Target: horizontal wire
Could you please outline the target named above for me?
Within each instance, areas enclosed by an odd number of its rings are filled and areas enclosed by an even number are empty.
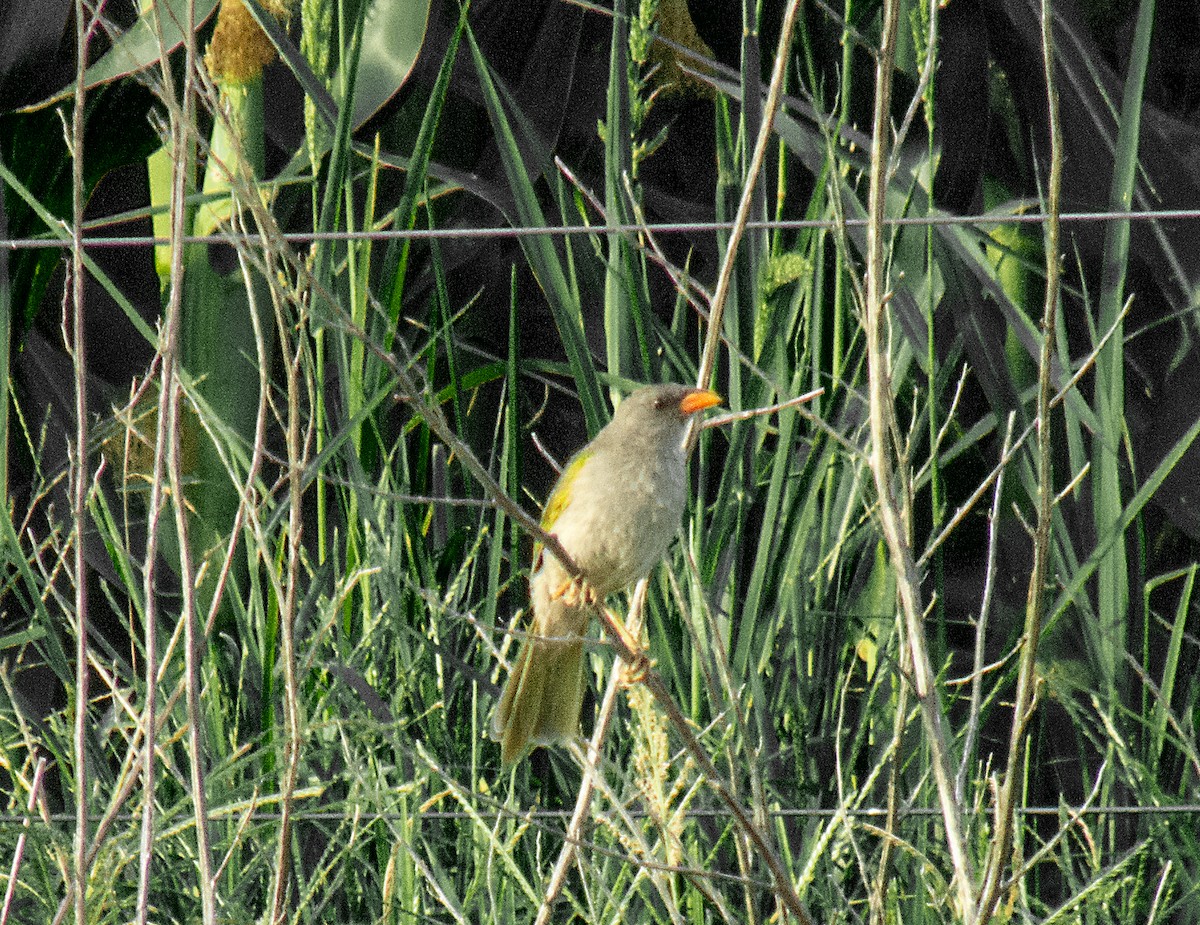
[[[1152,806],[1034,806],[1017,808],[1016,813],[1022,817],[1157,816],[1200,815],[1200,803]],[[852,818],[878,818],[887,816],[887,808],[863,807],[858,809],[818,808],[788,808],[771,810],[766,814],[773,818],[807,818],[828,819],[840,814]],[[357,818],[361,821],[405,821],[417,816],[426,820],[452,820],[474,819],[479,816],[465,811],[430,810],[422,812],[361,814]],[[292,811],[291,818],[296,821],[337,822],[347,817],[344,810]],[[570,820],[571,810],[533,810],[528,812],[506,814],[529,820]],[[0,825],[21,825],[27,821],[46,826],[46,820],[39,816],[31,817],[14,813],[0,813]],[[686,817],[716,819],[730,817],[729,813],[721,808],[696,808],[684,812]],[[942,811],[935,807],[914,807],[900,813],[899,819],[940,817]],[[258,821],[278,821],[281,817],[280,812],[264,810],[251,813],[248,819]],[[75,824],[74,813],[54,813],[49,816],[49,824]],[[137,813],[118,814],[115,820],[133,823],[141,818]],[[633,818],[647,818],[651,815],[646,810],[632,810],[627,814]]]
[[[515,227],[497,227],[321,232],[288,232],[278,236],[290,243],[307,243],[331,241],[370,241],[479,238],[486,239],[621,233],[632,234],[642,233],[665,234],[724,231],[733,228],[731,220],[650,224],[622,223],[610,225]],[[945,215],[896,217],[886,219],[884,223],[892,227],[921,226],[992,226],[1041,223],[1049,217],[1039,212],[1014,214]],[[1099,211],[1062,213],[1059,220],[1064,223],[1084,223],[1114,220],[1149,221],[1200,220],[1200,209],[1172,210],[1134,210],[1103,212]],[[761,220],[745,223],[749,230],[829,230],[839,226],[838,219]],[[170,245],[170,238],[149,236],[98,236],[84,238],[85,248]],[[70,238],[0,238],[0,247],[12,250],[67,248],[73,246]],[[265,235],[247,232],[237,233],[183,236],[186,244],[262,243]],[[866,227],[867,219],[847,219],[845,227]],[[93,224],[90,231],[103,226]]]

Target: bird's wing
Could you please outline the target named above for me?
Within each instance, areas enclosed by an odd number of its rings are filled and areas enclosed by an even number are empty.
[[[543,509],[540,525],[547,532],[553,532],[555,524],[570,501],[573,486],[584,466],[593,454],[590,448],[586,447],[572,457],[556,483]],[[540,563],[542,545],[539,541],[535,546],[533,554],[533,567],[535,571]]]

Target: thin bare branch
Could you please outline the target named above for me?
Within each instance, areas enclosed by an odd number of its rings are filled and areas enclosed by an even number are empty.
[[[84,543],[87,527],[88,443],[87,372],[84,332],[84,255],[83,246],[85,135],[85,74],[88,58],[89,37],[94,24],[91,12],[82,0],[75,0],[74,9],[76,29],[76,66],[75,94],[70,135],[73,205],[70,290],[72,307],[70,333],[67,342],[73,362],[76,425],[71,484],[71,504],[74,527],[74,608],[76,629],[74,712],[75,838],[74,845],[75,925],[87,925],[86,887],[89,865],[87,861],[88,819],[88,777],[87,744],[89,727],[88,712],[88,592]]]
[[[1037,479],[1038,491],[1037,522],[1033,546],[1033,563],[1028,585],[1025,622],[1006,764],[995,807],[996,827],[978,905],[971,918],[978,925],[986,925],[996,912],[1012,851],[1017,790],[1024,778],[1023,755],[1026,726],[1033,708],[1036,683],[1036,660],[1045,604],[1054,498],[1051,435],[1052,364],[1055,357],[1055,331],[1060,284],[1061,260],[1059,213],[1063,155],[1063,140],[1055,79],[1051,0],[1041,0],[1041,27],[1043,62],[1048,107],[1051,154],[1047,193],[1047,220],[1045,232],[1046,281],[1037,398]]]
[[[884,243],[889,138],[889,117],[899,11],[899,0],[885,0],[876,81],[868,202],[865,326],[869,384],[870,462],[879,501],[878,510],[880,525],[894,566],[911,662],[911,678],[921,710],[944,824],[947,846],[954,869],[954,886],[958,915],[966,916],[974,906],[974,877],[963,831],[961,808],[955,796],[948,735],[925,638],[920,578],[908,531],[908,480],[896,470],[896,454],[900,451],[893,405],[889,351],[887,347],[887,307],[889,296],[885,275]]]
[[[960,802],[965,804],[966,780],[978,736],[981,716],[983,678],[986,672],[985,657],[987,628],[995,585],[996,564],[998,553],[998,539],[997,535],[1003,486],[1004,468],[1000,468],[997,474],[992,506],[988,517],[988,549],[983,593],[977,622],[973,666],[970,682],[971,690],[967,728],[963,738],[962,754],[955,789]],[[1012,442],[1012,434],[1015,421],[1015,412],[1010,412],[1001,453],[1002,459],[1008,456]]]
[[[783,91],[790,55],[791,40],[801,0],[789,0],[781,21],[779,41],[764,109],[763,119],[747,171],[746,179],[726,248],[714,293],[704,348],[701,357],[697,380],[698,386],[707,387],[712,375],[722,328],[725,305],[733,277],[736,255],[750,215],[754,190],[761,172]],[[696,431],[694,426],[689,429],[689,445],[694,442]]]
[[[30,819],[26,818],[23,823],[21,833],[18,837],[2,904],[0,904],[0,925],[7,925],[12,907],[30,824]],[[31,817],[38,804],[42,782],[48,759],[42,755],[38,759],[30,786],[26,812]]]

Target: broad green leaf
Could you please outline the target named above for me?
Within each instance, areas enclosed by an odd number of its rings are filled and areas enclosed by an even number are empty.
[[[183,25],[187,15],[189,0],[159,0],[163,39],[160,45],[155,18],[155,4],[151,3],[144,8],[134,25],[117,37],[110,49],[85,71],[84,80],[88,89],[128,76],[157,64],[165,54],[169,54],[183,43],[185,32]],[[206,21],[218,5],[219,0],[194,0],[195,24],[197,28]],[[35,109],[54,104],[73,96],[75,86],[69,85],[57,94],[27,108]]]

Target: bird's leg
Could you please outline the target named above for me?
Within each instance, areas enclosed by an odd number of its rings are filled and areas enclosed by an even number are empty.
[[[621,683],[627,687],[631,687],[644,681],[647,675],[653,666],[653,660],[647,655],[645,650],[635,649],[635,658],[623,666],[622,670]]]
[[[582,578],[572,578],[559,585],[550,595],[552,600],[562,600],[567,606],[578,607],[581,603],[592,608],[599,602],[599,596],[595,589]]]

